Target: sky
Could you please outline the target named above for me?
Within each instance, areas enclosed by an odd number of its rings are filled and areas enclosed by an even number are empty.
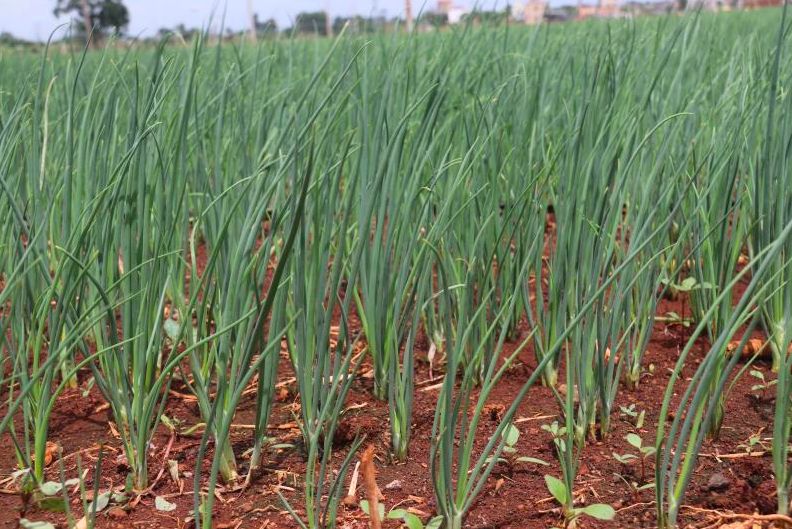
[[[130,12],[129,34],[141,36],[153,35],[161,27],[171,28],[181,23],[188,27],[199,27],[207,23],[214,10],[217,20],[225,8],[226,16],[226,26],[235,29],[245,29],[247,25],[247,0],[124,0]],[[250,0],[261,21],[273,17],[281,28],[290,26],[295,15],[302,11],[326,10],[332,17],[353,14],[369,15],[376,14],[395,16],[403,14],[404,0]],[[52,13],[57,0],[0,0],[0,32],[8,31],[18,37],[33,40],[45,40],[56,26],[67,19],[58,20]],[[434,9],[437,0],[412,0],[413,12],[418,12],[425,1],[425,9]],[[473,0],[457,0],[456,4],[463,6],[471,4]],[[491,0],[492,5],[504,6],[506,1]],[[479,1],[479,6],[488,3]]]

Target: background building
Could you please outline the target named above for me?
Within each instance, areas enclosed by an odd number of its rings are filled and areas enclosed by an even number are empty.
[[[437,12],[446,16],[448,24],[455,24],[460,22],[463,16],[469,12],[469,9],[454,5],[452,0],[438,0],[437,5]]]
[[[548,2],[545,0],[528,0],[527,3],[517,2],[511,6],[511,15],[513,19],[529,25],[535,25],[540,23],[544,20],[545,14],[548,8]]]

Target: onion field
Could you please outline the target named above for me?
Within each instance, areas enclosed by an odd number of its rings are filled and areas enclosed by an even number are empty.
[[[792,528],[792,35],[792,13],[776,8],[716,14],[706,13],[541,25],[458,26],[442,31],[218,42],[207,34],[187,42],[176,34],[156,45],[115,41],[93,50],[53,45],[40,51],[0,50],[0,528],[446,528]]]

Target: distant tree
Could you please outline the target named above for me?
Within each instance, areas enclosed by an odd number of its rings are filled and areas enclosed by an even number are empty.
[[[507,4],[506,9],[500,10],[474,10],[462,17],[463,21],[469,19],[477,23],[490,25],[491,24],[500,24],[508,21],[509,15],[511,11],[511,6]]]
[[[422,15],[420,21],[425,24],[436,27],[439,27],[448,25],[448,16],[446,13],[432,12],[427,12]]]
[[[351,19],[348,17],[336,17],[333,21],[332,27],[332,31],[335,35],[339,34],[346,24],[349,22],[351,26]],[[350,26],[348,32],[352,32],[352,28]]]
[[[336,17],[333,22],[332,29],[333,34],[337,34],[348,24],[346,34],[350,35],[355,34],[360,34],[373,33],[384,30],[387,22],[385,18],[381,16],[369,17],[365,17],[358,15],[348,17]]]
[[[5,46],[12,47],[29,46],[32,44],[30,42],[23,39],[18,38],[9,32],[4,31],[0,33],[0,48]]]
[[[129,23],[129,11],[121,0],[56,0],[56,6],[54,10],[55,17],[67,14],[71,14],[82,21],[82,32],[86,38],[92,29],[95,35],[101,36],[112,30],[113,33],[120,34]]]
[[[194,37],[200,33],[200,29],[186,27],[182,22],[174,28],[174,32],[179,34],[184,40],[189,41]]]
[[[277,22],[272,18],[262,21],[258,20],[258,15],[254,15],[254,24],[256,29],[256,33],[258,37],[265,37],[274,36],[277,32],[278,28],[277,26]]]
[[[561,6],[560,9],[562,11],[567,15],[569,19],[572,19],[577,13],[577,9],[575,6],[571,6],[567,5],[568,6]]]
[[[318,11],[316,12],[302,12],[298,14],[295,20],[295,30],[299,33],[309,33],[323,35],[327,35],[328,21],[328,16],[326,12],[322,11]]]

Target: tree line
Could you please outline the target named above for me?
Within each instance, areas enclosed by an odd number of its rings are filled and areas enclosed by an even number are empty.
[[[356,15],[331,17],[326,11],[299,12],[290,25],[281,28],[274,18],[260,19],[257,14],[252,14],[249,28],[241,30],[226,28],[221,36],[225,38],[254,34],[256,38],[270,38],[280,35],[290,35],[294,34],[326,36],[339,34],[345,26],[347,34],[362,34],[393,30],[404,25],[404,21],[398,17],[387,17],[383,15],[367,16]],[[89,40],[92,46],[109,37],[125,35],[130,22],[130,12],[123,0],[56,0],[53,12],[54,16],[71,16],[70,34],[64,39],[83,43]],[[151,39],[157,40],[175,32],[187,40],[204,30],[198,27],[188,27],[183,23],[171,28],[161,27]],[[476,10],[465,16],[484,23],[501,22],[507,18],[508,10],[490,11]],[[443,13],[429,11],[422,14],[418,23],[424,26],[437,27],[448,25],[448,17]],[[0,46],[22,46],[35,44],[16,37],[8,32],[1,32],[0,37]]]

